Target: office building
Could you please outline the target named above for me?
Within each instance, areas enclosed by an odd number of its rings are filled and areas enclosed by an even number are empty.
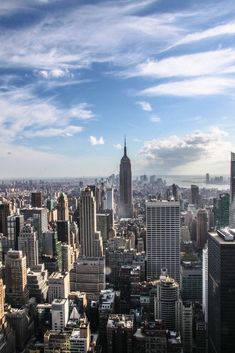
[[[0,277],[0,327],[2,327],[4,317],[4,313],[5,297],[5,287],[3,283],[3,281]]]
[[[38,244],[38,240],[37,233],[34,229],[30,224],[26,224],[22,229],[18,238],[18,249],[22,251],[24,257],[25,255],[26,257],[26,261],[27,267],[31,269],[32,270],[38,265],[39,261]]]
[[[87,319],[85,318],[80,320],[79,328],[74,329],[71,334],[70,339],[70,353],[85,353],[90,352],[91,336],[90,325]]]
[[[188,262],[182,261],[181,266],[180,286],[181,290],[181,296],[183,301],[198,302],[202,303],[202,264],[200,263]]]
[[[37,303],[45,302],[47,298],[48,288],[48,272],[45,268],[45,264],[39,264],[33,269],[35,270],[30,270],[27,274],[27,286],[29,293],[29,297],[31,298],[32,297],[36,299]]]
[[[119,192],[120,196],[119,203],[119,217],[122,218],[131,218],[133,215],[132,193],[132,177],[131,164],[130,160],[127,155],[126,141],[125,139],[124,148],[124,154],[121,160],[120,166],[119,179]]]
[[[134,328],[133,317],[130,315],[111,314],[108,319],[107,326],[107,353],[134,353],[133,346],[133,338]]]
[[[41,208],[42,206],[42,193],[40,192],[32,192],[31,195],[31,207],[36,207]]]
[[[68,200],[67,195],[64,193],[60,193],[59,197],[57,201],[57,220],[60,221],[60,220],[64,221],[68,221],[69,219],[69,215]]]
[[[103,246],[101,237],[100,232],[97,232],[96,219],[96,203],[95,198],[91,189],[87,187],[86,189],[82,191],[80,199],[80,234],[81,254],[82,256],[93,257],[98,257],[103,255]]]
[[[26,304],[28,300],[27,277],[27,273],[26,256],[23,256],[22,251],[9,250],[6,255],[5,260],[5,273],[6,295],[6,301],[14,307],[18,308]]]
[[[68,297],[70,290],[70,285],[69,274],[68,272],[64,273],[57,272],[53,272],[49,277],[48,284],[48,303],[52,303],[54,299],[59,299],[68,298]]]
[[[167,268],[169,276],[175,279],[179,284],[180,278],[180,205],[179,201],[150,201],[146,203],[146,247],[147,269],[147,278],[150,279],[159,278],[162,268]]]
[[[90,257],[80,257],[74,264],[73,268],[70,272],[70,291],[82,291],[86,292],[89,300],[98,300],[100,293],[100,291],[105,289],[105,261],[104,257],[98,257],[94,258]]]
[[[5,236],[7,236],[7,219],[9,215],[10,217],[11,211],[11,206],[9,202],[5,201],[1,202],[0,203],[0,233],[1,233]]]
[[[230,204],[229,217],[230,215],[229,224],[230,228],[231,228],[235,229],[235,153],[231,152],[231,161],[230,180]]]
[[[179,316],[180,304],[180,295],[179,286],[177,282],[172,278],[167,275],[166,269],[163,269],[162,274],[157,282],[157,294],[154,298],[154,313],[155,319],[162,319],[166,325],[166,329],[175,331],[179,329],[179,320],[180,314]]]
[[[220,194],[219,197],[214,199],[213,202],[213,208],[214,220],[214,224],[217,229],[229,226],[229,209],[230,197],[228,193],[222,193],[224,194]]]
[[[63,331],[65,328],[67,324],[69,316],[69,304],[68,299],[54,299],[52,303],[52,308],[51,306],[52,314],[52,330],[59,331]]]
[[[199,206],[200,198],[199,191],[199,187],[196,185],[191,185],[191,198],[192,204],[194,204],[197,209]]]
[[[60,243],[65,243],[70,244],[70,222],[67,220],[59,220],[56,222],[57,226],[57,233],[58,241],[62,242]]]
[[[114,211],[114,192],[113,188],[107,188],[106,191],[106,202],[105,209]]]
[[[203,249],[207,241],[208,229],[209,231],[208,215],[207,210],[203,209],[199,209],[197,213],[196,226],[196,244],[198,249]]]
[[[9,249],[18,250],[18,238],[22,229],[24,225],[24,219],[23,215],[11,215],[7,217],[7,236]]]
[[[230,353],[235,351],[235,341],[233,335],[235,331],[235,278],[235,231],[228,228],[224,228],[209,233],[208,242],[208,341],[209,353]]]
[[[182,302],[181,305],[181,310],[180,314],[181,318],[181,330],[182,342],[184,350],[184,352],[191,353],[193,352],[193,307],[191,302]]]

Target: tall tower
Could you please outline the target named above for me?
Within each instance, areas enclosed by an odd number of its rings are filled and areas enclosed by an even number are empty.
[[[209,227],[208,218],[208,214],[206,210],[204,209],[199,209],[197,213],[196,227],[197,239],[197,246],[199,249],[203,249],[204,246],[207,241],[207,236]]]
[[[89,187],[82,191],[80,201],[80,232],[81,254],[83,256],[94,257],[98,257],[103,255],[102,239],[100,234],[97,230],[96,223],[96,202],[93,193]]]
[[[26,257],[26,261],[27,267],[28,267],[32,270],[37,266],[39,262],[38,241],[37,233],[34,229],[30,224],[26,224],[22,229],[18,238],[18,249],[21,250]]]
[[[234,229],[223,228],[214,233],[210,232],[208,238],[208,341],[209,353],[226,353],[235,352],[235,341],[233,335],[235,328],[235,294],[235,270],[235,233]]]
[[[132,179],[131,164],[130,160],[127,155],[126,140],[125,138],[124,145],[124,154],[121,160],[120,167],[119,179],[120,187],[120,195],[119,210],[119,214],[120,218],[131,218],[133,215],[132,194]]]
[[[26,304],[28,300],[27,277],[26,256],[23,256],[22,251],[9,250],[5,258],[5,271],[6,277],[5,275],[6,283],[5,281],[6,287],[6,301],[14,307],[18,308]]]
[[[68,200],[67,195],[63,193],[60,193],[60,195],[58,199],[57,212],[57,216],[58,220],[68,221],[69,219],[69,215]]]
[[[230,184],[230,217],[229,222],[230,228],[235,228],[235,153],[231,152],[231,165]]]
[[[176,280],[179,284],[180,278],[180,201],[151,201],[146,203],[146,219],[147,225],[146,244],[147,266],[147,279],[158,278],[161,274],[161,269],[164,268],[168,269],[169,276]]]

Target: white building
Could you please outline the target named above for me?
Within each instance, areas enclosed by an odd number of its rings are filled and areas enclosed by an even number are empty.
[[[146,203],[146,223],[147,227],[146,240],[147,273],[147,279],[159,278],[162,268],[166,268],[170,277],[174,278],[179,284],[180,278],[180,201],[157,201],[150,201]]]
[[[80,321],[80,324],[79,329],[74,329],[70,337],[70,352],[73,353],[87,353],[90,347],[91,335],[89,324],[89,322],[85,319]]]
[[[69,315],[69,304],[68,299],[54,299],[54,300],[52,303],[52,330],[61,331],[63,331],[68,321]]]
[[[62,273],[58,272],[54,272],[49,276],[48,287],[48,303],[52,303],[54,299],[59,299],[68,298],[69,293],[70,291],[70,287],[69,272]]]
[[[22,229],[18,238],[18,249],[22,251],[24,256],[26,256],[26,261],[27,267],[33,270],[35,266],[37,266],[39,262],[38,238],[37,232],[34,229],[31,225],[32,224],[26,224]]]

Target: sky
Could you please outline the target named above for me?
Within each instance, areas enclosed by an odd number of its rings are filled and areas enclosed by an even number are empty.
[[[132,163],[133,174],[180,175],[189,175],[210,173],[216,175],[229,174],[230,152],[235,149],[235,1],[226,0],[101,0],[0,0],[0,178],[105,176],[118,172],[120,160],[123,153],[123,141],[126,134],[128,154]]]

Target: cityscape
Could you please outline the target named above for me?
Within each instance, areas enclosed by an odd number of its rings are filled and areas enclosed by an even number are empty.
[[[0,322],[0,353],[235,353],[235,309],[235,125],[234,121],[235,55],[235,5],[233,0],[181,0],[0,0]]]

